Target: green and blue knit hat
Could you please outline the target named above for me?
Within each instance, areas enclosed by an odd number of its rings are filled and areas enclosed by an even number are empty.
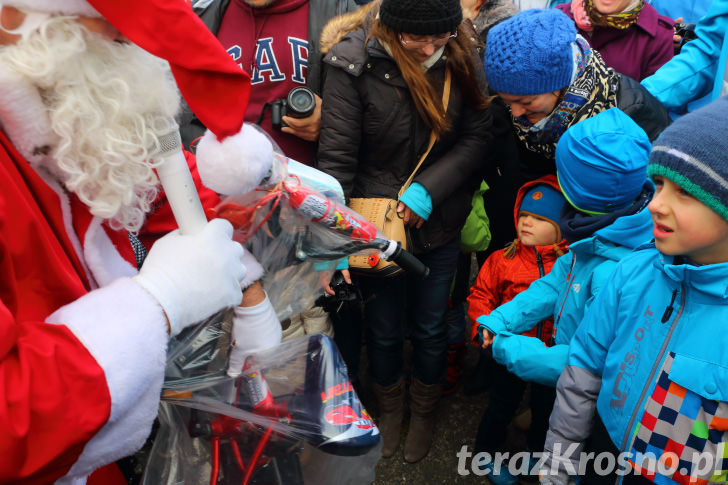
[[[720,215],[724,219],[728,220],[728,137],[725,132],[728,127],[728,97],[723,97],[698,110],[681,117],[665,129],[653,145],[647,170],[650,177],[658,175],[669,179]]]

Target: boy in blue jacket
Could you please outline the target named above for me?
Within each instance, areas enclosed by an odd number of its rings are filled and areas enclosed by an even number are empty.
[[[581,324],[571,343],[567,367],[558,382],[556,401],[546,442],[547,460],[541,474],[542,484],[567,483],[572,475],[586,473],[581,483],[653,483],[668,484],[725,482],[728,475],[728,349],[728,231],[728,98],[722,98],[677,120],[657,139],[650,155],[648,172],[658,188],[648,208],[652,215],[654,240],[620,262]],[[621,453],[614,462],[621,466],[605,476],[604,467],[578,465],[586,437],[588,450],[595,452]]]
[[[651,237],[652,223],[646,208],[655,187],[647,180],[646,167],[651,145],[647,135],[630,117],[615,107],[574,125],[564,133],[556,148],[556,164],[559,183],[563,193],[569,203],[561,214],[560,223],[562,234],[569,242],[570,252],[557,260],[551,272],[536,281],[510,301],[477,319],[480,330],[484,332],[484,348],[493,343],[494,359],[523,380],[554,386],[566,363],[570,340],[591,302],[613,270],[617,262]],[[519,335],[552,315],[554,319],[554,345],[548,348],[538,338]]]

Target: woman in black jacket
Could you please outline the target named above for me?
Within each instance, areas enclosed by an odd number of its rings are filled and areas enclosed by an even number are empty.
[[[400,199],[398,210],[408,228],[409,247],[431,270],[429,278],[420,281],[403,276],[388,278],[358,278],[364,296],[369,368],[380,409],[379,427],[384,441],[383,456],[391,456],[398,448],[405,392],[402,374],[402,348],[407,322],[413,344],[410,425],[404,451],[405,460],[415,462],[427,455],[431,443],[434,417],[446,365],[446,324],[442,321],[458,254],[460,231],[470,210],[471,198],[491,140],[485,82],[475,43],[478,35],[463,25],[459,0],[385,0],[373,4],[366,15],[344,18],[326,27],[329,34],[335,31],[338,40],[325,57],[322,124],[317,167],[340,181],[346,196],[395,198],[428,146],[431,132],[438,138],[409,187]],[[450,70],[452,81],[447,110],[443,108],[442,97],[446,69]]]

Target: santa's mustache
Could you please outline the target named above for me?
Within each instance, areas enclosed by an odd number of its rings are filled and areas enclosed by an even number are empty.
[[[88,205],[93,214],[108,220],[112,227],[138,232],[157,194],[158,181],[149,158],[157,150],[159,137],[169,132],[179,106],[177,90],[166,63],[155,58],[133,45],[118,43],[87,31],[79,24],[68,18],[50,18],[37,31],[24,38],[16,45],[0,49],[0,61],[6,69],[13,69],[38,88],[48,111],[51,129],[60,141],[49,151],[66,187]]]

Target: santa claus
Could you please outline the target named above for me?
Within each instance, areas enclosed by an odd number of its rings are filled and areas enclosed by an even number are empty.
[[[240,304],[241,290],[260,277],[263,269],[232,240],[232,228],[228,222],[214,219],[195,234],[166,233],[175,227],[156,174],[161,140],[175,128],[174,118],[179,104],[177,85],[192,108],[211,130],[200,144],[199,160],[186,153],[188,165],[227,185],[216,190],[241,192],[258,184],[268,172],[272,153],[269,142],[242,124],[250,82],[182,0],[9,0],[0,4],[0,273],[0,483],[80,483],[97,468],[136,451],[149,434],[159,401],[168,337],[218,311]],[[235,312],[236,359],[230,373],[238,372],[241,353],[276,344],[281,332],[270,304],[259,285],[253,285]],[[203,187],[195,176],[204,204],[216,204],[217,193]],[[146,254],[146,245],[160,237]]]

